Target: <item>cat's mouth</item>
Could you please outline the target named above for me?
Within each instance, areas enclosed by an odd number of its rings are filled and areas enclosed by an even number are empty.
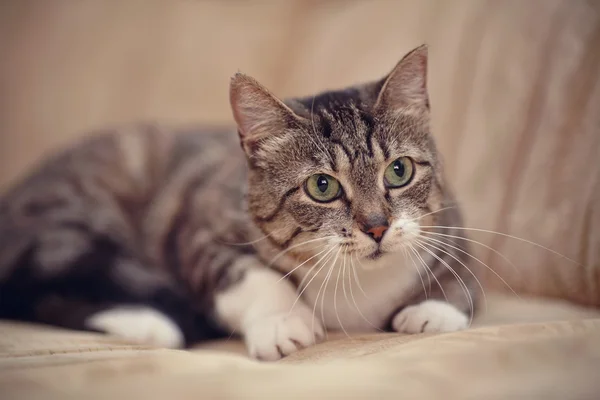
[[[370,260],[376,260],[382,257],[384,254],[384,253],[379,246],[377,249],[370,254],[365,257],[366,258]]]

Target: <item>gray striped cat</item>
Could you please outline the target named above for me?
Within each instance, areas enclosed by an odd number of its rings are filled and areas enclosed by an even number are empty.
[[[444,178],[442,167],[429,127],[430,113],[426,84],[427,50],[424,45],[407,54],[384,79],[308,97],[280,100],[252,78],[238,73],[232,79],[230,89],[231,106],[238,129],[168,130],[150,124],[98,133],[48,160],[4,195],[0,203],[0,317],[45,323],[68,328],[105,332],[132,340],[161,346],[180,347],[233,333],[242,335],[253,358],[275,360],[321,340],[327,330],[342,330],[348,333],[388,329],[408,333],[451,331],[466,328],[473,313],[474,278],[468,269],[465,247],[427,236],[438,225],[461,227],[461,216]],[[462,230],[444,230],[448,234],[463,236]]]

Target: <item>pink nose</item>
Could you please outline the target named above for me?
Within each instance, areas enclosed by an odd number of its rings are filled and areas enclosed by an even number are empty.
[[[388,226],[384,226],[383,225],[379,226],[373,227],[367,230],[366,233],[370,236],[377,242],[381,241],[382,238],[388,228]]]

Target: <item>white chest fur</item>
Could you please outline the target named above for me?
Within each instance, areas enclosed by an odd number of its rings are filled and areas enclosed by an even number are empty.
[[[335,265],[327,264],[316,274],[312,274],[308,276],[300,275],[300,279],[304,279],[302,298],[314,312],[315,317],[324,322],[327,329],[342,330],[349,332],[368,332],[383,328],[385,323],[389,321],[395,311],[417,290],[421,288],[421,282],[414,266],[400,254],[393,254],[368,265],[363,261],[361,266],[355,261],[351,264],[349,259],[337,261]]]

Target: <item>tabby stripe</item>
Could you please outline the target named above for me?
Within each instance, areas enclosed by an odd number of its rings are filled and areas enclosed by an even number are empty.
[[[222,258],[218,263],[215,263],[215,260],[205,267],[213,271],[212,278],[212,284],[214,285],[215,289],[222,290],[231,284],[231,277],[236,275],[230,274],[232,265],[236,262],[240,255],[234,253],[230,253],[227,257]]]
[[[25,214],[29,216],[38,216],[45,213],[49,212],[53,209],[62,208],[68,205],[68,202],[64,199],[45,199],[45,200],[30,202],[32,203],[26,203],[24,207]]]
[[[329,120],[323,116],[322,115],[320,119],[321,127],[321,132],[323,136],[327,139],[330,139],[332,134],[333,129]]]
[[[335,154],[332,150],[332,148],[328,148],[327,151],[327,152],[329,156],[330,166],[331,170],[337,173],[338,172],[338,168],[337,164],[336,159],[337,158]]]
[[[390,158],[391,154],[390,155],[390,150],[388,144],[388,142],[384,140],[380,135],[378,138],[378,143],[384,155],[384,157],[386,160]]]
[[[355,160],[355,158],[353,154],[352,154],[350,150],[341,140],[337,139],[331,139],[331,142],[341,147],[341,148],[348,158],[351,164],[353,164]]]
[[[166,236],[163,248],[163,257],[168,267],[178,271],[180,270],[180,259],[178,245],[179,232],[180,232],[186,220],[187,215],[180,211],[175,217]]]
[[[366,138],[366,144],[369,157],[374,157],[373,146],[372,140],[373,138],[373,129],[371,129],[367,131]]]
[[[288,198],[299,190],[299,187],[294,187],[286,192],[280,199],[279,202],[274,211],[273,211],[268,215],[264,217],[257,216],[256,219],[259,222],[270,222],[279,214]]]
[[[339,199],[343,202],[346,207],[350,208],[352,204],[351,200],[347,197],[345,191]]]
[[[169,228],[166,235],[163,247],[163,256],[169,267],[178,270],[181,268],[181,259],[178,247],[179,235],[185,223],[189,221],[188,215],[191,201],[191,198],[199,187],[202,186],[214,171],[217,167],[213,165],[212,167],[205,171],[205,173],[189,182],[181,197],[181,201],[179,209],[175,215]]]
[[[303,230],[301,227],[297,227],[288,239],[285,240],[281,246],[283,248],[287,248],[290,244],[297,236],[303,232]]]
[[[387,187],[385,191],[384,197],[388,203],[391,203],[392,198],[391,200],[390,190]]]

